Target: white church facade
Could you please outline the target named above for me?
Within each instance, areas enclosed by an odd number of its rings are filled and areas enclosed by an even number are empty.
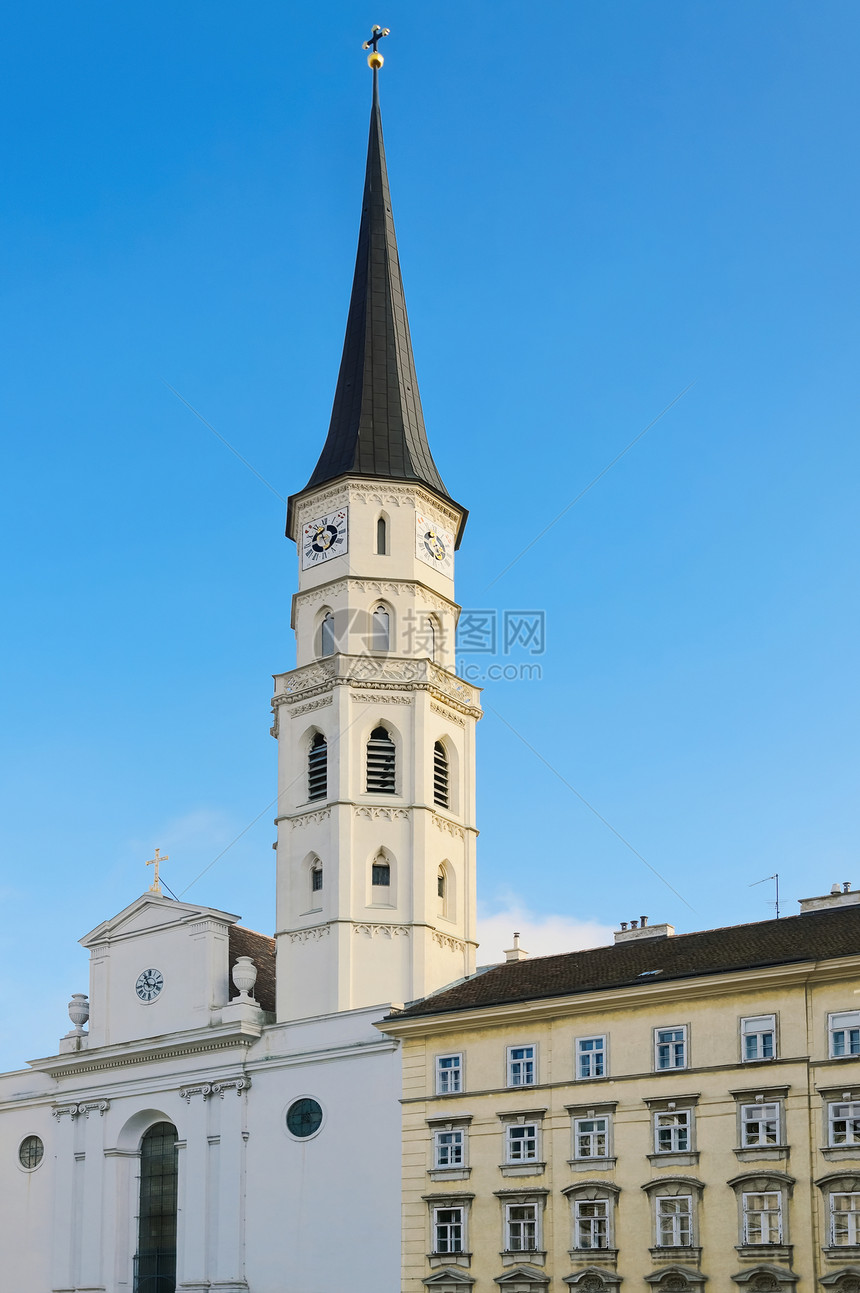
[[[3,1293],[335,1293],[373,1293],[400,1288],[400,1044],[372,1027],[395,1005],[414,1000],[470,975],[475,969],[475,727],[480,714],[479,693],[454,673],[454,555],[467,514],[447,493],[429,450],[419,398],[392,218],[378,101],[377,58],[359,247],[329,436],[308,486],[290,499],[287,530],[299,549],[298,590],[293,599],[297,668],[275,678],[273,734],[278,742],[277,899],[273,938],[245,930],[233,914],[166,898],[157,885],[80,940],[90,953],[90,991],[72,998],[73,1027],[54,1053],[0,1078],[0,1189],[6,1226]]]

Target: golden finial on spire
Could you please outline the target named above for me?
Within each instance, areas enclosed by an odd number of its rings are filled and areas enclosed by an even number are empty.
[[[390,29],[374,25],[372,29],[372,33],[371,37],[368,41],[364,42],[362,48],[365,50],[371,49],[367,62],[370,68],[375,71],[379,70],[382,66],[384,61],[383,57],[378,50],[378,43],[381,38],[386,37],[390,34]]]
[[[161,895],[161,887],[159,877],[159,867],[161,862],[170,860],[168,855],[161,856],[158,848],[156,848],[154,858],[146,862],[147,866],[154,865],[154,876],[152,885],[150,887],[149,892],[156,894]]]

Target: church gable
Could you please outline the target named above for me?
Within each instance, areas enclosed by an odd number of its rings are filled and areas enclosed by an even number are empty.
[[[214,919],[225,924],[233,924],[238,920],[238,916],[215,909],[184,903],[147,892],[109,920],[103,922],[80,940],[83,947],[92,948],[117,939],[198,920]]]

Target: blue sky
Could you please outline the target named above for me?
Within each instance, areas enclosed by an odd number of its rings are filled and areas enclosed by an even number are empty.
[[[786,910],[837,880],[859,881],[857,805],[858,148],[857,5],[778,0],[520,4],[472,0],[453,14],[421,0],[389,0],[385,12],[335,0],[313,13],[287,4],[71,5],[48,1],[10,14],[0,52],[3,105],[3,580],[2,691],[3,954],[21,991],[0,1049],[6,1067],[55,1050],[70,992],[86,989],[87,962],[76,939],[141,893],[154,846],[171,855],[163,875],[178,894],[256,819],[186,895],[272,931],[275,746],[268,734],[271,675],[294,663],[288,611],[297,573],[279,498],[304,485],[325,436],[340,352],[357,232],[371,81],[359,46],[375,20],[390,26],[382,88],[388,161],[419,376],[431,446],[449,490],[471,510],[456,576],[465,607],[545,612],[542,679],[488,682],[479,745],[480,890],[491,952],[517,918],[539,951],[586,941],[640,913],[688,929],[768,917],[771,887],[750,884],[778,870]],[[495,584],[490,581],[685,389],[687,393]],[[171,384],[271,482],[268,490],[164,385]],[[519,733],[686,901],[669,890],[514,733]]]

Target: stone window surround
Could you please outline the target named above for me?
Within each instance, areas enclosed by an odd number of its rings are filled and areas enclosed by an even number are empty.
[[[700,1093],[691,1093],[670,1097],[642,1097],[649,1110],[650,1136],[650,1151],[646,1156],[651,1163],[671,1164],[677,1167],[696,1165],[699,1161],[699,1152],[697,1147],[695,1110],[700,1098]],[[690,1112],[689,1127],[690,1149],[681,1151],[656,1151],[656,1113]]]
[[[546,1163],[542,1158],[543,1136],[543,1120],[549,1112],[548,1107],[544,1107],[503,1112],[496,1114],[503,1126],[503,1157],[499,1167],[504,1176],[540,1175],[545,1171]],[[510,1162],[507,1159],[507,1128],[512,1125],[524,1125],[528,1123],[537,1125],[537,1158],[533,1160],[518,1160]]]
[[[470,1208],[475,1197],[474,1193],[469,1192],[451,1191],[449,1192],[423,1195],[422,1199],[428,1206],[429,1241],[427,1255],[428,1264],[432,1267],[468,1267],[471,1262],[471,1253],[469,1249],[470,1227]],[[442,1208],[463,1208],[464,1251],[455,1253],[438,1253],[434,1251],[434,1210]]]
[[[642,1184],[641,1189],[647,1193],[651,1201],[653,1245],[650,1250],[653,1262],[692,1263],[695,1267],[700,1264],[702,1250],[699,1243],[700,1213],[705,1184],[696,1178],[682,1175],[667,1175]],[[657,1217],[656,1196],[692,1196],[691,1221],[691,1245],[683,1247],[662,1246],[658,1244],[659,1235]]]
[[[820,1152],[827,1161],[860,1161],[860,1144],[854,1145],[830,1146],[830,1105],[834,1103],[860,1102],[860,1086],[848,1086],[841,1084],[815,1087],[822,1101],[822,1142]]]
[[[765,1261],[783,1261],[790,1264],[793,1248],[790,1239],[790,1218],[788,1205],[796,1179],[783,1172],[765,1167],[740,1174],[726,1183],[736,1193],[738,1219],[736,1252],[742,1257],[760,1257]],[[744,1237],[743,1195],[753,1193],[778,1192],[781,1196],[781,1221],[782,1237],[780,1243],[758,1245],[746,1243]]]
[[[569,1252],[569,1256],[572,1263],[587,1261],[592,1264],[597,1260],[609,1263],[615,1268],[618,1251],[616,1243],[617,1205],[620,1187],[613,1182],[605,1180],[591,1180],[576,1183],[561,1190],[571,1206],[572,1241],[575,1237],[575,1210],[573,1206],[577,1199],[598,1200],[609,1200],[610,1206],[607,1211],[607,1236],[609,1243],[607,1249],[582,1249],[574,1247],[572,1242]]]
[[[761,1064],[769,1064],[779,1058],[779,1015],[775,1010],[757,1015],[746,1015],[738,1018],[739,1053],[739,1060],[742,1066]],[[767,1058],[757,1057],[747,1059],[745,1055],[745,1035],[744,1024],[749,1020],[769,1018],[773,1020],[773,1055]]]
[[[571,1158],[567,1161],[573,1171],[586,1171],[605,1170],[613,1168],[617,1160],[614,1154],[614,1130],[615,1114],[618,1104],[617,1100],[591,1102],[584,1104],[568,1104],[565,1108],[571,1119]],[[608,1156],[601,1158],[576,1158],[575,1123],[577,1118],[607,1117],[608,1121]]]
[[[469,1161],[469,1128],[474,1116],[470,1113],[456,1114],[430,1116],[425,1120],[432,1133],[430,1166],[428,1168],[428,1174],[432,1180],[448,1180],[467,1179],[471,1173]],[[460,1130],[464,1132],[463,1140],[463,1161],[461,1165],[444,1168],[435,1166],[435,1132]]]
[[[790,1085],[761,1085],[756,1087],[734,1089],[729,1092],[736,1104],[737,1145],[734,1152],[739,1161],[787,1160],[789,1150],[786,1133],[786,1114],[785,1105],[790,1089]],[[743,1134],[742,1105],[777,1103],[779,1110],[779,1143],[774,1146],[743,1146]]]
[[[830,1173],[815,1180],[815,1184],[821,1192],[824,1209],[824,1223],[820,1230],[823,1239],[822,1250],[828,1260],[843,1262],[860,1262],[860,1244],[854,1246],[834,1244],[831,1231],[831,1198],[832,1194],[851,1193],[860,1193],[860,1170],[847,1170]]]
[[[536,1238],[539,1244],[543,1244],[543,1230],[544,1214],[550,1191],[543,1187],[530,1188],[525,1187],[521,1189],[502,1189],[494,1192],[500,1203],[502,1243],[500,1254],[503,1265],[510,1266],[525,1262],[537,1266],[544,1266],[546,1261],[546,1250],[542,1248],[530,1251],[511,1250],[505,1249],[507,1205],[537,1205],[537,1214]]]

